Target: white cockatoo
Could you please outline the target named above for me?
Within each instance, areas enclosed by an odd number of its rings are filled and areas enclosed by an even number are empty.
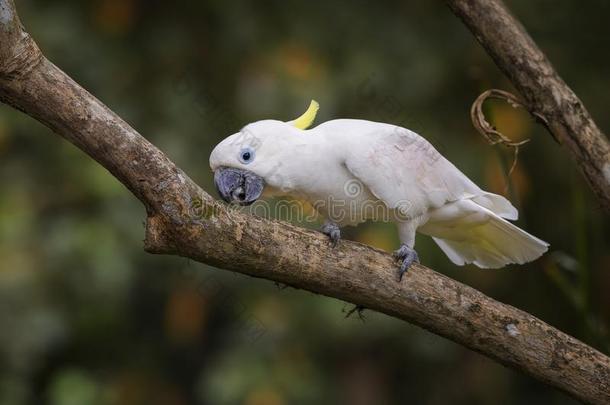
[[[482,190],[436,150],[427,140],[410,130],[389,124],[353,119],[331,120],[310,129],[319,105],[313,100],[308,110],[298,119],[288,122],[264,120],[248,124],[239,132],[228,137],[215,147],[210,156],[210,164],[219,193],[226,202],[249,205],[264,195],[287,195],[309,201],[326,220],[321,230],[330,237],[333,246],[340,240],[340,227],[382,217],[397,223],[401,246],[395,253],[400,264],[399,277],[419,258],[414,248],[416,231],[431,236],[452,262],[458,265],[472,263],[482,268],[499,268],[511,263],[521,264],[534,260],[547,251],[549,245],[507,221],[517,219],[518,211],[506,198]]]

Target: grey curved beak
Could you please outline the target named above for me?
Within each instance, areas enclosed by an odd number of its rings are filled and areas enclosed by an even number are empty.
[[[249,205],[255,202],[262,194],[265,184],[263,178],[249,171],[241,169],[225,167],[219,167],[214,173],[214,179],[216,187],[222,199],[229,203],[235,203],[241,205]]]

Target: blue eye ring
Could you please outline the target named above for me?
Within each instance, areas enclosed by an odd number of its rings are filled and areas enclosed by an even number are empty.
[[[239,153],[238,158],[240,162],[244,164],[248,164],[252,162],[253,161],[255,156],[255,152],[252,148],[248,147],[244,147]]]

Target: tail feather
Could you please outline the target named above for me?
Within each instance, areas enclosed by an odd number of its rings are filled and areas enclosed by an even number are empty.
[[[483,194],[473,197],[472,200],[477,204],[493,212],[503,218],[511,220],[518,220],[518,210],[512,205],[510,201],[503,196],[487,192],[484,192]]]
[[[454,264],[462,265],[472,263],[482,268],[499,268],[511,263],[521,264],[535,260],[548,250],[549,244],[521,229],[485,208],[480,208],[487,213],[489,219],[483,223],[470,227],[460,233],[460,237],[449,237],[453,235],[433,236],[434,240]]]

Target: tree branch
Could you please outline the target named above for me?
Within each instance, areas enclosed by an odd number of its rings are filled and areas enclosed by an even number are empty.
[[[555,71],[551,64],[522,26],[510,13],[501,0],[446,0],[449,7],[468,27],[499,67],[523,96],[532,115],[545,118],[548,129],[558,141],[566,146],[604,209],[610,212],[610,145],[605,135],[601,132],[580,100]]]
[[[560,389],[585,402],[610,403],[610,359],[594,349],[548,325],[527,313],[496,301],[475,290],[420,265],[413,266],[400,284],[397,280],[395,261],[387,253],[361,244],[345,241],[336,249],[329,248],[326,237],[319,233],[276,221],[266,220],[231,211],[208,195],[162,153],[110,110],[45,58],[30,37],[22,31],[12,0],[0,0],[0,100],[36,118],[99,162],[124,184],[146,206],[147,218],[145,249],[152,253],[175,254],[230,270],[275,281],[354,303],[418,325]]]

